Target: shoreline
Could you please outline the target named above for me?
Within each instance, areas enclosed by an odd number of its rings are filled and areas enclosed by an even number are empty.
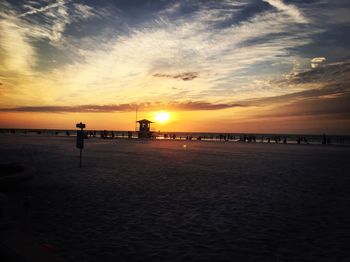
[[[293,144],[310,144],[345,145],[350,145],[350,135],[338,136],[340,135],[306,135],[284,134],[248,134],[226,133],[189,133],[175,132],[171,133],[155,132],[151,139],[156,140],[174,140],[189,141],[193,140],[208,141],[240,142],[249,143]],[[62,130],[58,131],[49,129],[45,130],[37,129],[0,129],[0,135],[12,135],[35,136],[62,137],[76,137],[77,130]],[[120,139],[137,139],[138,132],[134,131],[106,131],[108,130],[98,131],[84,130],[85,138]]]

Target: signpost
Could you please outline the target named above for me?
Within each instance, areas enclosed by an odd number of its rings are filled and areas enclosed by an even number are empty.
[[[87,126],[81,122],[77,124],[76,123],[76,128],[81,128],[79,129],[81,130],[77,131],[77,134],[76,147],[80,149],[80,159],[79,166],[81,169],[82,165],[82,151],[84,147],[84,133],[83,129]]]

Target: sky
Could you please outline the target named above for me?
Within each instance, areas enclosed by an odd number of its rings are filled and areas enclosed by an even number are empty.
[[[0,1],[0,127],[27,128],[74,128],[76,123],[82,121],[91,129],[135,130],[135,109],[138,108],[138,119],[145,118],[153,120],[158,112],[168,112],[171,118],[165,123],[153,123],[153,130],[168,131],[274,133],[313,133],[350,134],[350,2],[346,0],[293,0],[247,0],[243,1],[225,0],[113,0],[52,0],[26,1]]]

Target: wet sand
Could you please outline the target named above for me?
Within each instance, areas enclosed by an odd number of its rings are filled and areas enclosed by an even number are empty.
[[[78,156],[80,152],[75,147],[75,137],[54,137],[10,135],[0,135],[0,163],[17,162],[37,168],[37,175],[15,186],[5,192],[9,195],[12,218],[17,224],[21,220],[19,209],[24,196],[31,195],[31,231],[35,238],[54,247],[56,253],[67,261],[270,261],[350,261],[350,160],[350,148],[334,146],[188,141],[157,141],[88,139],[85,144],[83,168],[79,168]]]

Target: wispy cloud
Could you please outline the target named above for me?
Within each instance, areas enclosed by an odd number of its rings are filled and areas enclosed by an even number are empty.
[[[52,4],[51,4],[38,8],[33,7],[29,5],[26,5],[26,7],[30,9],[30,10],[23,13],[19,15],[19,17],[23,17],[28,15],[40,13],[44,12],[53,8],[56,8],[62,6],[66,4],[66,1],[62,0],[57,0],[57,2]]]
[[[259,117],[270,118],[274,117],[279,118],[293,117],[304,116],[309,116],[315,118],[321,116],[326,116],[334,118],[343,119],[347,119],[350,115],[350,93],[347,93],[340,96],[320,97],[314,97],[307,99],[303,99],[291,102],[291,103],[279,105],[274,110],[266,111],[262,114],[259,114]]]
[[[252,106],[260,107],[260,111],[254,114],[252,119],[269,119],[278,118],[283,119],[292,118],[307,118],[309,121],[322,122],[328,119],[329,124],[337,120],[338,130],[349,130],[350,127],[348,121],[350,114],[350,63],[347,62],[329,64],[315,69],[310,69],[301,73],[291,75],[275,84],[281,85],[288,88],[289,86],[300,85],[308,87],[304,90],[283,95],[259,98],[249,100],[241,101],[241,103]],[[330,129],[330,127],[324,126],[325,129]],[[341,127],[339,123],[343,123],[343,127]],[[300,123],[302,123],[303,119],[300,119]],[[313,85],[312,89],[308,88]]]
[[[317,69],[311,69],[295,74],[291,74],[282,79],[276,81],[272,81],[271,85],[275,85],[292,90],[296,90],[295,86],[301,86],[302,91],[290,92],[286,94],[244,100],[244,103],[248,105],[263,105],[275,103],[288,103],[303,99],[307,100],[311,98],[319,98],[338,97],[350,93],[350,62],[347,61],[343,62],[329,64]]]
[[[276,8],[278,10],[284,12],[288,15],[292,17],[298,22],[303,23],[307,23],[308,21],[308,20],[301,12],[296,6],[289,4],[290,5],[285,4],[282,0],[263,0],[263,1],[268,3],[272,6]]]
[[[17,18],[13,17],[5,17],[8,19],[0,19],[0,48],[2,49],[2,53],[0,55],[1,60],[0,69],[0,73],[5,76],[8,71],[29,73],[31,69],[36,63],[37,60],[35,48],[30,44],[30,39],[27,33],[27,29],[22,27],[18,25],[19,22]]]
[[[36,26],[36,29],[41,29],[42,33],[46,35],[52,42],[57,42],[62,38],[62,34],[65,30],[67,24],[71,23],[71,18],[68,12],[68,9],[66,5],[69,1],[61,0],[56,0],[56,3],[50,4],[37,8],[27,5],[25,6],[30,10],[18,15],[20,16],[17,17],[27,19],[23,21],[34,22],[34,26],[36,21],[29,16],[41,14],[45,19],[45,24],[47,25],[41,26]],[[30,32],[27,33],[30,34]]]
[[[97,39],[91,41],[99,41],[105,44],[104,49],[82,50],[78,51],[84,62],[60,68],[57,77],[57,82],[62,86],[68,86],[77,93],[79,89],[88,90],[93,93],[96,86],[103,87],[106,95],[104,102],[109,102],[110,95],[117,92],[124,97],[128,97],[135,101],[141,97],[153,101],[160,100],[159,96],[150,94],[171,93],[171,87],[175,85],[180,88],[189,90],[185,99],[195,100],[202,95],[209,94],[215,99],[224,97],[229,98],[231,90],[243,91],[247,81],[242,82],[242,71],[245,70],[255,77],[254,66],[260,63],[286,60],[290,49],[310,42],[309,35],[302,30],[294,20],[278,13],[258,13],[249,20],[227,27],[216,27],[217,24],[232,18],[222,14],[222,9],[210,9],[203,6],[190,17],[180,17],[176,19],[171,19],[164,15],[137,28],[130,28],[129,35],[122,35],[108,41]],[[182,75],[178,72],[194,72],[201,77],[193,81],[185,81],[181,84],[172,82],[177,79],[190,80],[196,75]],[[270,38],[274,34],[282,34],[277,38]],[[150,93],[138,96],[147,89]],[[56,79],[56,74],[52,74],[49,78]],[[300,30],[301,34],[294,34]],[[158,76],[158,80],[151,76]]]
[[[322,67],[320,66],[315,67],[310,70],[306,70],[306,71],[295,74],[290,75],[285,79],[288,83],[295,84],[300,84],[317,83],[321,85],[326,85],[330,83],[330,82],[335,83],[342,83],[350,82],[350,61],[345,61],[343,62],[331,63],[327,65],[325,63]],[[317,58],[318,63],[323,63],[325,60],[322,58]]]
[[[99,13],[93,11],[91,7],[81,4],[73,4],[68,8],[69,1],[58,0],[56,3],[46,5],[41,7],[37,7],[41,2],[26,4],[24,7],[30,10],[19,14],[18,10],[12,7],[8,2],[0,2],[0,60],[0,74],[4,82],[8,83],[8,87],[18,86],[16,91],[23,90],[27,87],[33,90],[33,87],[29,87],[31,83],[43,81],[43,76],[37,68],[38,63],[43,62],[40,60],[47,60],[49,59],[41,54],[42,50],[39,47],[46,44],[52,45],[52,50],[63,49],[67,49],[63,46],[69,46],[67,40],[63,40],[63,34],[70,23],[81,21],[97,15]],[[49,76],[45,76],[45,81],[47,84]]]

